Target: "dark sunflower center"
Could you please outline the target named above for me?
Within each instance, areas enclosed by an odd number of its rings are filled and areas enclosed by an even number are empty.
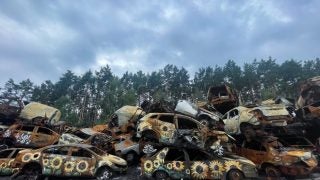
[[[201,166],[197,166],[196,168],[196,172],[200,174],[203,172],[203,168]]]

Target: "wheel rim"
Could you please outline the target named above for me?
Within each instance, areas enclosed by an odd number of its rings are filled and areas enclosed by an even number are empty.
[[[126,159],[128,162],[132,162],[134,159],[134,154],[133,153],[129,153],[128,155],[127,153]]]
[[[163,180],[167,179],[167,175],[163,172],[158,172],[157,175],[157,179],[162,180]]]
[[[208,126],[208,121],[206,120],[201,120],[200,123],[205,126]]]
[[[103,180],[110,179],[112,175],[112,172],[106,169],[107,170],[104,170],[100,177],[97,179]]]
[[[273,168],[267,168],[266,171],[267,176],[272,177],[279,177],[279,173],[278,170],[277,170]]]
[[[241,180],[242,178],[242,174],[241,176],[240,172],[234,171],[230,173],[230,176],[232,180]]]

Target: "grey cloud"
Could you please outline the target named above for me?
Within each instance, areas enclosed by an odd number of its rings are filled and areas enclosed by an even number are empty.
[[[37,83],[50,79],[54,81],[67,69],[76,70],[82,73],[90,68],[98,68],[99,64],[108,62],[115,74],[120,75],[126,71],[136,71],[140,69],[149,72],[161,68],[166,64],[172,64],[185,67],[193,72],[200,67],[211,65],[222,65],[229,59],[235,59],[238,64],[271,56],[275,57],[280,63],[289,58],[306,59],[314,58],[319,55],[319,48],[318,44],[320,37],[317,30],[320,28],[318,9],[320,5],[319,1],[232,1],[207,1],[203,0],[185,1],[151,1],[147,0],[129,1],[121,0],[115,1],[20,1],[2,0],[0,4],[0,63],[13,66],[17,69],[1,67],[0,85],[10,78],[16,79],[18,81],[28,78]],[[97,57],[104,57],[99,63]]]

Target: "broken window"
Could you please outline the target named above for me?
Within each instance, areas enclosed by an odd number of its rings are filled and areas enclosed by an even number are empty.
[[[203,152],[198,150],[193,150],[189,149],[191,150],[187,150],[188,156],[189,154],[190,161],[198,161],[211,160],[211,156],[206,153]]]
[[[32,126],[22,126],[21,129],[23,131],[33,132],[34,127]]]
[[[68,148],[66,147],[62,147],[58,148],[56,147],[52,147],[54,148],[50,148],[43,151],[43,153],[52,154],[63,155],[67,155],[68,153]]]
[[[174,123],[173,120],[174,120],[174,116],[172,115],[162,115],[159,117],[159,121],[160,120],[164,122],[170,123]]]
[[[46,134],[51,135],[53,134],[52,131],[46,128],[39,127],[38,129],[38,133]]]
[[[82,157],[86,157],[91,158],[92,156],[92,155],[88,150],[81,148],[77,149],[74,149],[72,152],[72,156]]]
[[[178,117],[178,123],[179,129],[196,129],[198,128],[197,123],[194,122],[189,119],[185,118]]]
[[[9,156],[12,152],[12,150],[4,150],[6,151],[1,151],[0,154],[0,158],[8,158]]]
[[[165,161],[185,161],[185,159],[184,152],[182,150],[178,149],[169,149],[169,150],[165,158]]]
[[[245,143],[244,147],[250,149],[258,151],[266,151],[266,149],[259,141],[253,140],[249,142],[245,142]]]
[[[238,114],[239,114],[237,109],[234,110],[229,112],[229,118],[232,118],[238,116]]]

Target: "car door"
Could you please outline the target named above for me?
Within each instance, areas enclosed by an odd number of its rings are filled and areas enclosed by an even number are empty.
[[[25,125],[27,126],[22,126],[17,130],[16,131],[15,135],[14,135],[16,139],[16,144],[17,146],[30,147],[34,147],[34,141],[33,143],[34,136],[33,138],[35,126],[29,126]]]
[[[256,164],[260,164],[264,162],[267,157],[267,150],[260,141],[253,140],[249,142],[245,142],[244,146],[241,150],[241,155],[249,159],[255,163]]]
[[[237,109],[233,109],[228,112],[223,116],[223,120],[225,124],[224,129],[225,127],[225,132],[229,134],[234,134],[238,132],[239,128],[239,118],[240,118],[239,114],[239,110]]]
[[[177,179],[190,179],[190,173],[189,164],[188,164],[186,155],[183,149],[173,148],[169,148],[169,150],[164,159],[164,161],[163,168],[164,168],[166,172],[170,172],[172,178]]]
[[[79,176],[93,176],[94,174],[94,168],[91,167],[95,167],[96,163],[96,158],[94,154],[90,151],[85,148],[79,147],[73,147],[71,150],[71,160],[66,163],[74,163],[74,165],[76,172]]]
[[[53,131],[47,128],[43,127],[37,127],[35,130],[33,137],[35,137],[32,140],[34,144],[38,147],[42,147],[53,144],[55,140],[54,138],[55,138],[54,134],[55,134]]]
[[[212,179],[215,178],[211,176],[210,169],[210,160],[213,158],[207,154],[199,150],[195,149],[186,149],[185,151],[187,152],[189,159],[189,163],[191,179]]]
[[[199,125],[199,122],[183,116],[177,116],[177,125],[178,127],[177,132],[181,138],[182,137],[186,142],[188,142],[199,147],[203,147],[204,145],[205,136],[201,133]]]
[[[69,152],[70,147],[66,146],[55,146],[57,147],[53,147],[43,150],[42,153],[42,160],[41,158],[42,166],[42,173],[45,175],[52,175],[61,176],[65,175],[70,174],[71,171],[67,172],[66,169],[66,163],[69,159],[70,161],[70,155],[68,155],[68,150]],[[74,168],[75,167],[72,167],[72,171]]]
[[[0,175],[10,175],[12,174],[12,170],[10,165],[11,165],[13,159],[12,156],[14,152],[14,150],[12,149],[8,149],[0,151]]]

